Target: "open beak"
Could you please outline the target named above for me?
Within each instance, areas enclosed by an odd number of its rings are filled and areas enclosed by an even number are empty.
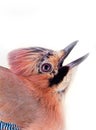
[[[50,87],[52,87],[55,83],[55,85],[58,84],[63,81],[64,78],[67,74],[70,69],[78,65],[88,57],[89,53],[88,53],[85,55],[79,58],[64,66],[62,66],[63,63],[65,59],[69,54],[73,48],[74,48],[78,41],[76,41],[74,42],[69,45],[64,49],[58,52],[59,59],[59,63],[58,66],[59,64],[58,69],[59,67],[58,72],[54,77],[55,78],[50,79]],[[63,90],[65,90],[64,88]]]
[[[59,66],[62,67],[62,65],[67,56],[68,56],[77,43],[79,41],[75,41],[73,42],[66,47],[64,49],[60,51],[61,53],[60,57]],[[67,66],[70,68],[72,68],[78,65],[88,57],[89,53],[87,53],[87,54],[77,59],[66,65]]]
[[[50,86],[51,88],[54,84],[58,84],[63,81],[64,78],[67,74],[70,69],[78,65],[88,57],[89,53],[88,53],[85,55],[79,58],[64,66],[62,66],[63,63],[65,59],[69,54],[73,48],[74,48],[78,41],[76,41],[72,43],[66,47],[64,47],[66,48],[58,52],[59,60],[58,73],[53,77],[55,78],[50,79]],[[65,90],[64,88],[63,90]]]

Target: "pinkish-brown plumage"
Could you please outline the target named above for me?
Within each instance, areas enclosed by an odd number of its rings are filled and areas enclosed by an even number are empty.
[[[0,120],[4,121],[5,122],[11,122],[17,124],[17,126],[19,126],[21,130],[65,130],[64,110],[62,102],[62,95],[66,94],[65,93],[65,90],[69,85],[72,75],[73,67],[78,64],[87,57],[87,55],[80,58],[80,59],[73,62],[63,67],[62,65],[63,61],[68,54],[72,49],[75,46],[76,42],[74,42],[63,50],[58,52],[55,51],[42,48],[28,48],[16,50],[10,53],[9,56],[9,63],[11,68],[9,69],[2,67],[0,67]]]

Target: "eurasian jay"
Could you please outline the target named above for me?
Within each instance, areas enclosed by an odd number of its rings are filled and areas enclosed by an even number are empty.
[[[9,58],[8,56],[9,61],[10,69],[0,66],[0,119],[1,121],[0,126],[2,123],[3,127],[1,130],[19,130],[17,129],[24,130],[65,130],[65,124],[63,104],[62,99],[70,83],[74,73],[74,68],[82,62],[89,55],[87,54],[72,62],[66,65],[63,65],[63,63],[66,58],[74,47],[76,45],[77,41],[75,41],[66,47],[62,50],[57,52],[52,50],[39,47],[25,48],[18,49],[13,51],[9,53]],[[13,129],[9,126],[13,124],[14,128]],[[5,122],[6,127],[5,129],[4,124]]]

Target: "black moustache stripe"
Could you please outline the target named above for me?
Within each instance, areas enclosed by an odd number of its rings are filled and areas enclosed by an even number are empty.
[[[67,74],[69,70],[69,67],[67,66],[63,66],[65,67],[60,68],[57,75],[53,76],[55,77],[51,79],[49,79],[49,86],[52,87],[54,85],[56,85],[60,83]]]

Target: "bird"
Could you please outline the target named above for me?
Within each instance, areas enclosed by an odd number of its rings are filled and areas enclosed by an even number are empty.
[[[74,41],[63,49],[59,51],[55,51],[53,50],[41,47],[36,47],[22,48],[11,51],[8,55],[9,68],[7,68],[0,66],[0,117],[1,123],[5,124],[8,126],[12,125],[11,122],[14,125],[18,126],[18,129],[23,130],[65,130],[66,123],[65,122],[65,118],[63,106],[63,98],[65,94],[67,89],[68,89],[74,74],[74,69],[83,61],[88,57],[89,53],[88,53],[81,57],[65,65],[63,65],[63,63],[77,43],[79,41]],[[14,130],[16,130],[15,127]]]

